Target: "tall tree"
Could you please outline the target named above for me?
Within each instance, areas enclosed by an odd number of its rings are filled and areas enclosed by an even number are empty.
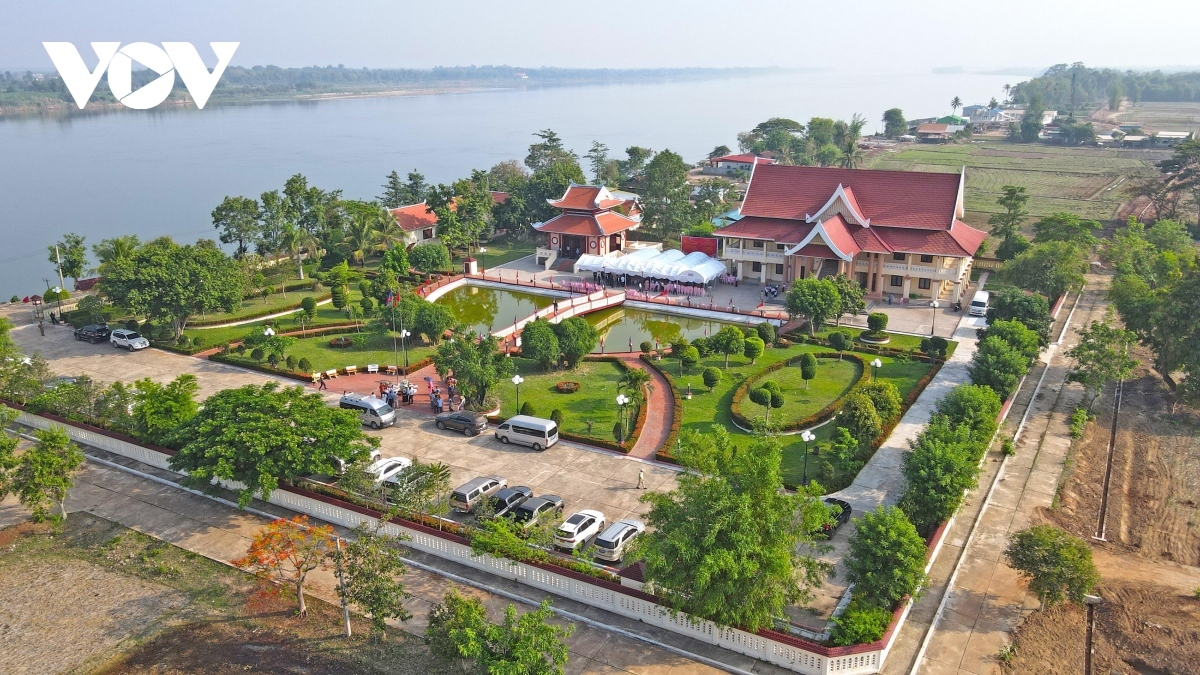
[[[889,138],[894,138],[907,133],[908,127],[903,113],[900,108],[892,108],[887,110],[883,114],[882,121],[884,125],[884,134]]]
[[[168,321],[176,338],[180,337],[192,315],[220,310],[231,312],[241,303],[243,290],[242,273],[237,264],[222,252],[213,241],[203,240],[191,245],[181,246],[164,236],[141,246],[129,257],[109,262],[100,283],[103,294],[116,305],[127,308],[131,314],[144,316],[155,321]]]
[[[1053,241],[1041,244],[1036,244],[1005,263],[1001,269],[1001,276],[1022,288],[1039,292],[1050,298],[1055,298],[1072,288],[1077,288],[1083,283],[1087,265],[1083,250],[1073,242]]]
[[[1075,380],[1083,384],[1091,394],[1088,405],[1090,410],[1106,383],[1127,379],[1139,362],[1129,355],[1129,350],[1136,340],[1136,334],[1111,323],[1110,316],[1101,321],[1093,321],[1086,327],[1077,329],[1079,340],[1076,346],[1066,353],[1077,362],[1073,375]]]
[[[382,185],[383,193],[377,199],[385,208],[394,209],[414,203],[406,201],[409,193],[405,184],[400,178],[397,172],[393,170],[386,176],[384,184]]]
[[[273,190],[261,193],[259,200],[259,229],[256,239],[256,249],[260,256],[269,256],[281,252],[281,243],[284,229],[295,221],[295,217],[286,198],[277,190]]]
[[[915,595],[925,580],[926,547],[924,541],[902,510],[893,506],[879,506],[875,511],[864,513],[856,522],[856,527],[850,541],[850,554],[847,558],[847,577],[854,585],[854,597],[872,605],[889,610],[903,597]]]
[[[711,178],[703,180],[699,183],[695,201],[695,220],[699,223],[710,223],[713,219],[729,210],[733,203],[734,187],[733,183],[723,178]]]
[[[63,277],[71,277],[76,283],[83,275],[87,266],[87,251],[84,237],[73,233],[69,233],[64,235],[62,240],[48,247],[49,261],[57,267]]]
[[[348,201],[344,203],[349,219],[345,233],[345,246],[353,260],[359,263],[364,268],[366,259],[375,250],[381,241],[378,224],[381,220],[381,208],[377,203],[356,201]],[[390,219],[390,213],[385,216]]]
[[[1192,138],[1176,146],[1172,158],[1161,161],[1158,165],[1167,185],[1176,190],[1188,193],[1192,196],[1193,207],[1200,211],[1200,139]],[[1200,215],[1197,219],[1197,227],[1200,228]]]
[[[651,506],[646,518],[651,528],[643,537],[642,550],[646,579],[654,583],[671,606],[703,618],[751,631],[770,626],[788,604],[808,602],[830,568],[827,564],[797,551],[829,517],[816,492],[803,488],[791,494],[783,490],[780,472],[781,444],[774,437],[756,436],[746,448],[736,448],[725,429],[715,425],[711,434],[686,433],[681,454],[697,472],[680,473],[676,490],[666,493],[652,492],[641,499]]]
[[[626,182],[631,181],[640,180],[643,176],[648,162],[654,154],[652,149],[638,146],[631,146],[625,149],[627,159],[618,161],[618,167],[620,175]]]
[[[1007,562],[1029,581],[1030,589],[1044,605],[1054,605],[1066,599],[1079,603],[1099,584],[1100,578],[1092,559],[1092,551],[1086,542],[1050,525],[1036,525],[1011,535],[1004,553]]]
[[[1077,244],[1084,247],[1091,247],[1097,242],[1093,233],[1103,229],[1098,221],[1087,219],[1083,219],[1073,213],[1065,212],[1057,212],[1044,217],[1032,226],[1035,233],[1033,243],[1053,242],[1057,241]]]
[[[598,338],[598,330],[583,317],[572,317],[552,326],[557,337],[558,344],[566,360],[568,367],[573,369],[581,359],[595,349]]]
[[[295,594],[298,605],[298,612],[302,619],[308,615],[304,592],[307,576],[311,571],[328,567],[328,559],[335,546],[333,527],[329,525],[310,525],[306,515],[298,515],[289,520],[280,518],[263,527],[255,536],[246,554],[242,557],[232,561],[233,565],[250,571],[264,584],[280,584],[290,586]]]
[[[539,318],[524,327],[521,336],[522,343],[521,348],[522,356],[537,361],[545,371],[549,371],[551,365],[555,363],[562,352],[556,333],[551,324],[543,319]]]
[[[220,205],[213,210],[212,215],[213,225],[220,233],[219,237],[221,242],[227,244],[236,243],[235,257],[241,258],[247,254],[251,244],[257,240],[260,234],[259,213],[259,205],[256,200],[241,196],[235,197],[226,196]]]
[[[377,438],[366,436],[356,413],[326,406],[319,394],[306,394],[299,386],[280,388],[276,381],[261,386],[249,385],[220,391],[207,399],[201,411],[188,422],[179,433],[188,441],[168,462],[173,470],[187,472],[183,483],[198,490],[212,491],[218,488],[217,480],[236,481],[243,485],[238,497],[240,507],[245,508],[257,494],[266,499],[284,481],[291,481],[302,475],[335,473],[345,464],[365,458],[379,443]]]
[[[840,320],[843,315],[857,316],[865,309],[865,289],[857,282],[845,275],[840,274],[830,278],[836,289],[839,300],[838,306],[834,313],[836,324],[840,326]]]
[[[60,518],[66,520],[65,500],[68,490],[74,485],[74,477],[84,458],[82,453],[61,427],[34,431],[37,441],[21,455],[9,477],[8,486],[38,523],[50,517],[50,508],[57,504],[60,510]]]
[[[593,141],[591,148],[586,156],[596,184],[606,184],[602,181],[607,177],[607,172],[610,162],[608,155],[609,150],[608,146],[598,141]]]
[[[137,235],[122,235],[113,238],[101,240],[101,242],[92,246],[93,252],[97,259],[101,274],[103,274],[103,265],[116,260],[127,258],[142,244]]]
[[[952,107],[952,113],[957,113],[958,108],[962,107],[963,105],[961,98],[955,95],[950,103]]]
[[[646,223],[656,232],[667,237],[681,232],[695,219],[694,210],[690,202],[691,188],[687,181],[688,167],[679,155],[667,149],[658,153],[646,166],[642,189],[642,199]]]
[[[340,579],[337,590],[344,602],[354,603],[369,617],[373,630],[380,635],[385,631],[389,619],[406,621],[413,616],[402,604],[412,597],[398,577],[402,577],[407,570],[398,546],[407,537],[391,535],[383,532],[383,525],[389,519],[385,516],[373,524],[365,521],[352,529],[354,537],[347,542],[342,553]]]
[[[574,153],[566,149],[557,133],[548,128],[533,134],[541,140],[530,145],[528,154],[525,160],[526,167],[535,172],[545,169],[556,163],[564,161],[577,163],[578,158]]]
[[[513,373],[513,362],[498,350],[498,340],[494,335],[480,336],[473,331],[456,331],[453,338],[440,344],[433,358],[435,368],[442,378],[452,372],[469,404],[477,408],[483,405],[491,388]]]
[[[1030,213],[1024,209],[1029,197],[1026,193],[1026,188],[1012,185],[1004,185],[1002,189],[1003,195],[997,200],[997,204],[1004,208],[1004,212],[995,214],[990,217],[988,222],[992,226],[991,235],[1000,239],[1007,239],[1018,233]]]
[[[835,284],[827,279],[819,279],[815,277],[796,280],[785,296],[785,305],[789,315],[806,317],[811,335],[832,317],[837,315],[842,305],[842,299]]]

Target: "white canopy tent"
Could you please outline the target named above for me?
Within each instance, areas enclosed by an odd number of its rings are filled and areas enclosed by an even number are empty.
[[[602,270],[605,263],[621,256],[610,254],[607,256],[601,256],[589,254],[585,254],[580,256],[574,266],[575,273],[582,272],[598,272]]]
[[[642,249],[622,256],[605,256],[585,255],[580,257],[575,267],[575,272],[595,272],[642,277],[689,283],[705,284],[728,272],[724,263],[701,252],[686,254],[676,249],[661,252],[655,249]]]

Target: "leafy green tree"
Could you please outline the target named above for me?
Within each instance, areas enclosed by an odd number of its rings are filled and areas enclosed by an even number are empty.
[[[705,386],[709,388],[710,392],[721,382],[722,376],[720,369],[711,366],[705,368],[702,373],[702,380]]]
[[[533,222],[543,222],[559,214],[559,210],[549,204],[546,200],[556,200],[561,198],[572,183],[579,184],[586,184],[586,179],[577,161],[572,157],[557,160],[535,171],[524,184],[518,195],[510,195],[509,201],[513,203],[513,208],[519,205],[523,208],[518,217],[510,214],[505,222],[510,222],[509,227],[527,229]]]
[[[97,258],[101,275],[104,271],[103,266],[110,262],[130,257],[141,244],[140,240],[137,235],[123,235],[112,238],[101,240],[101,242],[92,246],[93,253]]]
[[[415,246],[409,251],[408,256],[411,266],[424,273],[442,272],[450,269],[452,265],[449,251],[445,245],[439,242],[425,242]]]
[[[694,210],[690,202],[691,188],[687,181],[688,166],[679,155],[669,150],[663,150],[656,154],[654,158],[646,165],[642,190],[645,223],[656,233],[666,236],[682,232],[694,219]]]
[[[485,186],[486,180],[483,175],[475,175],[476,180],[457,180],[450,186],[440,185],[430,190],[427,207],[437,216],[439,237],[450,247],[466,250],[469,257],[473,248],[489,228],[494,200]]]
[[[242,258],[249,252],[250,245],[258,239],[260,233],[259,214],[259,205],[256,200],[242,196],[234,197],[226,196],[220,205],[214,209],[211,215],[214,227],[220,231],[220,241],[226,244],[237,243],[235,257]]]
[[[71,442],[65,430],[59,427],[53,427],[48,429],[35,431],[36,443],[26,449],[18,459],[8,478],[8,489],[17,496],[21,504],[30,511],[34,521],[41,522],[54,517],[48,512],[56,503],[60,509],[59,519],[66,520],[65,500],[68,490],[74,485],[74,476],[84,459],[83,454],[75,444]]]
[[[966,425],[970,430],[968,435],[970,442],[974,444],[972,455],[981,455],[989,443],[997,427],[997,420],[1003,401],[997,393],[989,387],[973,384],[959,384],[937,403],[937,414],[942,415],[957,425]]]
[[[1049,343],[1049,333],[1052,322],[1049,309],[1049,303],[1043,295],[1027,293],[1015,288],[1007,287],[991,292],[987,316],[989,324],[999,321],[1019,321],[1026,327],[1036,332],[1039,338],[1039,344],[1044,347]]]
[[[625,149],[627,159],[618,161],[618,167],[623,182],[629,182],[642,179],[648,169],[647,163],[654,154],[653,149],[637,146],[630,146]]]
[[[1025,357],[1027,361],[1027,367],[1032,364],[1040,350],[1040,340],[1038,334],[1017,320],[1009,321],[998,320],[978,331],[978,336],[981,342],[989,337],[998,337]]]
[[[750,360],[752,365],[755,363],[756,359],[764,353],[765,349],[765,344],[761,338],[756,337],[749,337],[744,339],[744,346],[743,353]]]
[[[490,624],[483,602],[475,598],[464,598],[452,587],[441,603],[431,608],[426,638],[434,654],[446,659],[473,661],[479,672],[495,674],[563,675],[569,654],[564,640],[572,634],[573,627],[561,628],[549,623],[553,616],[550,599],[543,600],[539,609],[518,616],[514,605],[507,606],[502,624]]]
[[[710,339],[710,343],[714,351],[725,355],[725,368],[728,369],[730,355],[743,353],[745,339],[744,335],[737,327],[730,325],[725,325],[714,335]]]
[[[817,373],[817,361],[814,355],[810,352],[806,352],[801,357],[800,362],[801,376],[805,383],[805,390],[809,388],[810,381],[816,377]]]
[[[789,493],[783,490],[780,472],[781,446],[776,438],[757,435],[746,448],[735,450],[731,437],[718,425],[707,435],[685,433],[680,453],[696,471],[680,473],[677,488],[669,493],[650,492],[641,499],[652,507],[645,518],[650,526],[642,548],[646,579],[654,583],[671,606],[699,617],[752,631],[769,626],[788,604],[809,601],[830,567],[816,558],[798,553],[800,544],[813,541],[811,533],[828,520],[828,512],[817,497],[820,487]]]
[[[85,237],[72,233],[64,234],[62,241],[48,247],[49,255],[49,261],[56,266],[64,277],[71,277],[76,283],[82,277],[87,266],[87,249],[84,243]]]
[[[433,357],[435,368],[442,378],[451,373],[458,379],[458,385],[469,404],[478,408],[482,406],[490,389],[504,379],[512,375],[513,369],[512,361],[499,351],[497,338],[491,335],[479,336],[473,331],[456,331],[451,341],[442,341]]]
[[[1025,187],[1005,184],[1002,188],[1002,196],[997,200],[997,204],[1003,208],[1003,212],[992,215],[988,222],[992,226],[991,233],[996,238],[1006,240],[1018,234],[1022,226],[1028,217],[1029,213],[1025,208],[1029,198]]]
[[[1079,343],[1066,354],[1076,360],[1076,368],[1071,377],[1086,387],[1091,395],[1087,408],[1091,409],[1106,383],[1127,379],[1139,362],[1128,354],[1136,339],[1136,335],[1132,332],[1113,325],[1107,316],[1103,321],[1093,321],[1086,327],[1078,329]]]
[[[789,315],[807,317],[810,336],[839,311],[842,302],[836,286],[827,279],[809,278],[796,280],[786,294],[785,303]]]
[[[892,108],[887,110],[883,114],[882,121],[885,126],[884,132],[886,137],[893,138],[906,134],[908,130],[908,126],[901,108]]]
[[[14,451],[21,440],[18,436],[0,432],[0,502],[5,498],[10,490],[11,471],[19,464]],[[0,427],[7,429],[15,422],[19,415],[18,411],[0,404]]]
[[[839,301],[834,313],[836,324],[840,326],[840,320],[843,315],[856,316],[865,309],[865,288],[846,275],[839,274],[829,279],[836,289]]]
[[[405,622],[413,616],[404,608],[403,603],[413,597],[398,578],[404,575],[407,570],[398,546],[406,537],[390,535],[382,531],[382,525],[387,519],[382,519],[373,525],[365,521],[352,529],[354,537],[347,541],[341,560],[341,578],[337,588],[339,596],[346,602],[354,603],[369,617],[372,629],[379,634],[385,632],[389,618]]]
[[[1050,525],[1035,525],[1012,535],[1004,552],[1007,563],[1029,581],[1030,590],[1037,595],[1043,606],[1056,604],[1066,599],[1079,603],[1098,585],[1100,578],[1092,559],[1092,551],[1086,542]]]
[[[549,129],[544,129],[534,134],[540,141],[530,145],[528,154],[524,163],[535,173],[545,169],[556,163],[565,161],[576,162],[578,157],[572,152],[566,149],[557,133]]]
[[[987,386],[994,390],[1002,399],[1006,399],[1015,392],[1021,378],[1028,369],[1029,363],[1027,356],[999,337],[993,336],[985,339],[980,342],[969,371],[973,384]]]
[[[925,580],[926,544],[903,511],[895,507],[880,506],[874,511],[865,513],[857,519],[855,531],[850,540],[850,554],[846,560],[848,580],[855,584],[853,594],[856,600],[878,607],[889,609],[905,596],[915,596]]]
[[[397,172],[393,170],[387,176],[383,185],[383,194],[376,199],[386,208],[393,209],[419,203],[426,199],[430,186],[426,183],[423,175],[415,171],[409,172],[407,176],[407,182],[401,181]]]
[[[680,359],[681,369],[690,369],[700,362],[700,354],[696,347],[692,346],[689,346],[683,350]]]
[[[1005,263],[1001,269],[1001,277],[1023,288],[1041,293],[1049,298],[1055,298],[1073,288],[1077,288],[1082,285],[1087,266],[1083,250],[1073,243],[1060,241],[1053,241],[1040,244],[1036,244]]]
[[[133,434],[142,441],[165,447],[177,448],[180,440],[177,434],[200,410],[195,398],[199,390],[198,380],[193,374],[184,373],[165,385],[147,378],[135,382],[134,389],[132,415]]]
[[[521,336],[522,357],[538,361],[544,370],[548,372],[552,364],[556,362],[562,351],[559,345],[558,337],[552,325],[543,319],[539,318],[524,327]]]
[[[892,619],[892,613],[882,608],[866,603],[852,600],[840,616],[833,619],[834,627],[831,636],[834,645],[847,646],[858,644],[868,644],[881,639]]]
[[[751,401],[765,408],[765,421],[769,424],[769,412],[771,408],[780,408],[784,405],[785,401],[779,386],[773,381],[766,381],[759,387],[750,390],[749,394]]]
[[[840,362],[843,352],[853,347],[853,341],[847,332],[839,330],[835,330],[829,334],[828,339],[831,347],[838,352]]]
[[[1004,239],[996,250],[996,255],[997,259],[1007,262],[1029,249],[1030,243],[1027,238],[1020,234],[1015,234],[1010,237]]]
[[[1101,223],[1094,220],[1083,219],[1076,215],[1068,212],[1058,212],[1044,217],[1032,226],[1035,234],[1033,244],[1052,242],[1064,242],[1077,244],[1084,247],[1089,247],[1095,245],[1096,239],[1093,233],[1102,229]]]
[[[598,339],[598,330],[582,317],[571,317],[553,326],[560,348],[569,368],[573,369],[581,358],[589,354],[595,349]]]
[[[945,415],[936,415],[912,444],[910,453],[905,456],[902,470],[907,482],[899,505],[923,536],[928,536],[943,522],[950,518],[957,510],[962,501],[964,491],[976,487],[978,471],[976,461],[971,451],[970,438],[971,428],[964,424],[955,425]]]
[[[708,155],[708,159],[712,160],[721,157],[731,154],[731,151],[729,147],[725,145],[718,145]]]
[[[860,392],[870,398],[877,414],[884,423],[889,422],[899,416],[903,400],[896,385],[891,382],[877,379],[865,384],[860,388]]]
[[[395,276],[408,275],[410,264],[407,255],[407,249],[403,246],[395,246],[385,251],[380,262],[380,271],[391,271]]]
[[[175,340],[182,334],[190,317],[202,313],[211,313],[221,310],[232,312],[242,301],[242,273],[237,264],[227,256],[211,241],[203,240],[192,245],[181,246],[164,236],[139,247],[130,256],[107,263],[99,285],[102,293],[114,304],[128,309],[131,314],[145,316],[149,321],[169,321]]]
[[[705,233],[692,233],[698,236],[712,236],[712,220],[729,209],[732,204],[731,199],[734,192],[734,184],[727,180],[722,178],[708,178],[699,182],[694,202],[695,208],[694,222],[708,226],[709,230]]]
[[[875,408],[871,398],[861,391],[849,395],[838,415],[838,425],[847,429],[863,448],[868,448],[881,431],[883,422]]]
[[[300,386],[280,388],[278,382],[269,382],[261,386],[249,385],[220,391],[208,398],[203,407],[179,432],[188,441],[168,462],[173,470],[187,473],[183,483],[190,487],[210,492],[219,488],[217,480],[236,481],[242,485],[238,496],[239,506],[243,508],[258,494],[265,500],[284,481],[311,474],[335,474],[341,465],[364,459],[379,443],[378,439],[364,435],[358,417],[354,412],[326,406],[320,394],[306,394]]]
[[[455,325],[455,319],[453,314],[446,306],[424,300],[418,307],[413,318],[413,330],[417,333],[423,335],[431,342],[435,344],[441,342],[443,335]]]
[[[863,466],[863,462],[858,461],[860,444],[845,427],[837,427],[830,441],[830,453],[837,469],[849,473],[855,473]]]

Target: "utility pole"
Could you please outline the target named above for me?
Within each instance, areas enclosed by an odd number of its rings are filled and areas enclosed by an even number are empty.
[[[346,638],[350,638],[352,634],[348,604],[345,593],[345,585],[343,567],[343,561],[341,543],[341,537],[335,538],[337,555],[337,573],[340,586],[340,592]]]
[[[61,260],[59,248],[58,244],[56,242],[55,246],[55,250],[57,267],[58,274],[60,279],[60,289],[65,289],[65,284],[61,268]]]

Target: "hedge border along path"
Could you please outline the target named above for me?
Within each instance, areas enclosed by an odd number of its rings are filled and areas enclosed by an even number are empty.
[[[843,360],[847,360],[857,365],[857,372],[850,386],[840,395],[816,413],[780,426],[779,431],[784,432],[800,431],[824,422],[834,417],[846,399],[862,386],[867,368],[865,361],[856,354],[845,352],[841,356]],[[759,371],[744,381],[735,389],[731,405],[731,413],[734,423],[746,430],[753,428],[753,422],[742,414],[739,410],[752,385],[772,373],[799,362],[805,353],[801,353],[786,360],[774,363]],[[836,353],[813,353],[817,359],[837,359],[840,355]]]

